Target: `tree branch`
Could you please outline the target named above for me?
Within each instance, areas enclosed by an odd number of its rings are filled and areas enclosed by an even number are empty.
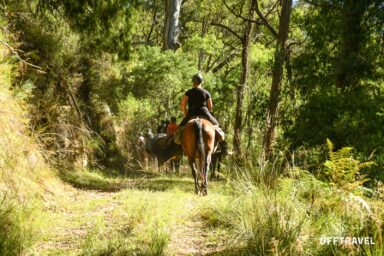
[[[308,38],[308,36],[306,36],[303,40],[299,41],[294,41],[289,43],[286,47],[288,49],[289,49],[293,46],[296,45],[300,45],[304,43]]]
[[[236,13],[234,10],[234,8],[230,8],[230,7],[226,2],[225,0],[222,0],[222,2],[225,6],[235,17],[240,18],[244,21],[248,22],[252,22],[257,24],[262,25],[263,23],[257,20],[250,19],[245,17],[241,15],[241,11],[240,13]]]
[[[237,33],[233,30],[227,26],[220,23],[213,22],[211,23],[210,24],[210,25],[217,26],[225,29],[229,32],[235,36],[240,40],[244,39]]]
[[[4,41],[2,40],[0,40],[0,43],[7,47],[16,57],[19,61],[27,65],[37,69],[42,70],[42,68],[41,67],[30,63],[21,58],[16,50],[10,45]]]
[[[277,32],[273,27],[268,21],[266,18],[261,12],[259,8],[258,2],[257,0],[253,0],[256,2],[255,6],[255,10],[257,14],[262,21],[262,23],[269,29],[273,36],[277,38],[278,33]]]
[[[236,57],[237,54],[238,53],[234,52],[228,56],[220,63],[214,68],[212,69],[212,73],[216,73],[220,70],[226,65],[230,62]]]

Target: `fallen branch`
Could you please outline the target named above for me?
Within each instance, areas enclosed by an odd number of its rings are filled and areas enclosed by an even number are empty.
[[[0,40],[0,43],[7,47],[16,57],[19,61],[27,65],[28,66],[30,66],[34,68],[38,69],[43,72],[41,67],[28,62],[21,58],[17,51],[10,45],[4,41],[2,40]]]

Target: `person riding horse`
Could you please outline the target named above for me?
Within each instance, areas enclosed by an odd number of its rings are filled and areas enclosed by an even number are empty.
[[[193,88],[188,90],[183,96],[180,105],[182,110],[184,114],[184,118],[179,125],[175,135],[175,142],[180,144],[180,140],[183,127],[191,118],[196,117],[200,117],[205,119],[209,121],[214,125],[216,132],[218,136],[218,141],[224,140],[224,134],[220,127],[218,122],[213,116],[210,112],[213,107],[213,105],[210,93],[206,90],[202,88],[203,78],[201,74],[197,74],[192,77]]]

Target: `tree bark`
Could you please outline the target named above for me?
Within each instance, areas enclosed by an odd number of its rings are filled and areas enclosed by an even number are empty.
[[[165,16],[164,36],[163,37],[163,50],[167,50],[169,49],[176,50],[179,48],[180,44],[178,41],[179,31],[179,18],[182,0],[165,0],[166,5]]]
[[[243,108],[244,92],[246,85],[248,76],[249,68],[249,60],[248,62],[250,44],[252,39],[252,34],[254,26],[254,22],[246,21],[246,26],[242,40],[242,52],[241,56],[242,56],[241,66],[242,70],[239,84],[236,89],[236,101],[235,120],[234,127],[233,146],[236,156],[242,156],[241,145],[241,139],[243,116]],[[249,20],[254,20],[255,12],[255,6],[258,2],[256,0],[252,0],[251,6],[249,12]]]
[[[275,133],[277,122],[279,96],[280,94],[280,87],[283,75],[284,60],[285,61],[287,52],[286,43],[288,36],[290,19],[292,8],[292,0],[282,0],[282,6],[279,24],[279,29],[277,35],[277,39],[274,59],[274,63],[272,73],[272,83],[270,92],[270,96],[266,124],[266,129],[264,134],[263,143],[263,147],[264,155],[265,159],[268,159],[271,153],[273,144],[275,139]]]
[[[199,49],[198,64],[198,70],[201,71],[203,70],[203,66],[205,58],[205,53],[203,49]],[[201,34],[200,32],[200,37],[203,38],[207,32],[207,23],[204,18],[202,23]]]
[[[336,85],[340,88],[346,90],[357,86],[361,76],[362,70],[364,70],[364,65],[361,60],[360,56],[363,43],[366,40],[365,37],[364,27],[362,25],[365,14],[369,5],[369,1],[356,2],[352,0],[345,0],[342,9],[342,22],[343,29],[341,35],[341,41],[340,50],[336,72]]]

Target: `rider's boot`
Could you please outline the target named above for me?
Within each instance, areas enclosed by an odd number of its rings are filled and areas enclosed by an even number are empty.
[[[177,144],[181,144],[181,140],[183,129],[183,127],[179,126],[174,135],[174,142]]]

